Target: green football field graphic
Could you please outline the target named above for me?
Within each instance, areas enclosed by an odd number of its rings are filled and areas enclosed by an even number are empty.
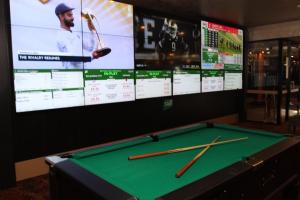
[[[219,30],[218,45],[219,52],[231,54],[242,54],[243,44],[242,40],[242,36],[233,34],[231,33],[220,31]]]

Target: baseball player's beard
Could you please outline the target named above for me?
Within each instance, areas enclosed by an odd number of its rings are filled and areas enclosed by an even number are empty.
[[[67,27],[74,27],[74,25],[73,20],[68,20],[64,19],[64,22]]]

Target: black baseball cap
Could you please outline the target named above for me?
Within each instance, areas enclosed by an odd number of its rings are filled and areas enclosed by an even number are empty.
[[[61,3],[57,5],[55,9],[55,13],[58,17],[59,14],[62,14],[66,12],[75,9],[73,8],[72,8],[63,3]]]

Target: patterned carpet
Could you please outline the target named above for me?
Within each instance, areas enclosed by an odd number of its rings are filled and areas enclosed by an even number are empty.
[[[23,181],[21,181],[17,183],[16,187],[11,188],[3,191],[0,191],[0,200],[50,200],[49,194],[49,190],[48,177],[47,175],[43,176],[37,177]],[[237,126],[253,129],[264,130],[286,134],[288,133],[288,129],[286,125],[284,124],[280,126],[277,126],[273,124],[269,124],[253,122],[246,122],[242,123],[234,124]],[[300,127],[299,130],[296,130],[296,134],[300,136]],[[300,200],[300,193],[299,195],[299,200]]]

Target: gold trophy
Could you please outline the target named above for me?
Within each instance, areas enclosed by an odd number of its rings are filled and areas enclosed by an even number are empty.
[[[99,29],[100,26],[97,19],[95,15],[94,15],[89,11],[86,10],[81,12],[81,17],[82,15],[83,19],[87,20],[87,21],[92,28],[95,32],[98,40],[97,49],[95,51],[98,55],[98,57],[102,57],[105,56],[111,52],[111,48],[105,46],[101,38],[101,34],[100,34],[99,30],[97,30],[93,20],[95,20],[97,23]]]
[[[42,3],[45,4],[49,2],[49,0],[38,0]]]

